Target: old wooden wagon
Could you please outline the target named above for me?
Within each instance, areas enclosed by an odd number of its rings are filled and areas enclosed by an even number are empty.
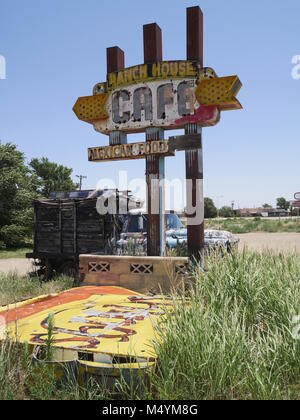
[[[112,254],[116,241],[119,237],[122,227],[122,218],[118,214],[120,195],[118,191],[113,191],[117,201],[116,214],[111,214],[101,215],[97,210],[97,201],[104,192],[95,192],[87,191],[85,195],[83,192],[58,194],[53,195],[53,198],[34,201],[35,228],[34,237],[34,248],[32,253],[27,254],[27,258],[35,259],[38,267],[38,274],[50,278],[53,273],[66,275],[70,275],[76,278],[79,270],[79,255],[92,253],[97,255]],[[130,198],[123,194],[122,197],[126,200]]]

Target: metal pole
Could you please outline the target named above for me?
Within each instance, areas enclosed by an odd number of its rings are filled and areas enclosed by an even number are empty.
[[[83,179],[87,179],[87,177],[82,175],[76,175],[76,177],[80,179],[80,183],[79,188],[80,192],[82,189],[82,183]]]
[[[147,207],[148,211],[147,222],[147,256],[161,256],[165,255],[165,218],[164,197],[165,159],[154,156],[148,156],[146,159],[146,172],[147,194]],[[162,61],[162,32],[160,27],[155,23],[143,26],[144,42],[144,64],[150,64]],[[164,130],[154,127],[146,130],[146,141],[160,140],[164,139]]]
[[[125,67],[125,55],[123,50],[116,46],[116,47],[107,48],[107,74],[122,71]],[[115,131],[110,133],[109,138],[109,145],[119,145],[127,143],[127,135],[119,131]]]
[[[115,47],[107,48],[107,75],[111,73],[122,71],[125,67],[125,54],[123,50],[122,50],[117,46]],[[127,144],[127,135],[120,131],[114,131],[109,133],[109,142],[110,146],[114,146],[123,144]],[[118,215],[120,212],[120,207],[119,202],[118,193],[116,193],[116,209]],[[122,215],[125,210],[127,212],[128,209],[123,209],[122,207],[121,211]]]

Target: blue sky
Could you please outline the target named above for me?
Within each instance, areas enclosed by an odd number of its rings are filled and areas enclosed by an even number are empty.
[[[300,81],[292,78],[292,57],[300,54],[300,0],[244,0],[202,0],[198,2],[179,0],[147,1],[101,0],[0,0],[0,54],[5,57],[7,65],[7,80],[0,80],[0,140],[15,142],[28,158],[46,156],[52,160],[74,168],[74,174],[88,175],[85,187],[94,188],[100,178],[118,179],[118,170],[128,170],[128,178],[144,177],[145,161],[116,162],[101,164],[88,163],[87,147],[107,144],[107,138],[95,132],[91,126],[77,120],[71,109],[77,97],[91,94],[94,83],[106,80],[106,47],[118,45],[126,52],[126,66],[143,63],[143,47],[142,26],[146,23],[157,22],[163,30],[164,59],[186,59],[186,47],[185,8],[199,4],[205,15],[205,66],[213,67],[219,76],[238,75],[243,83],[239,98],[244,107],[243,111],[224,112],[218,126],[203,129],[205,195],[217,198],[218,205],[229,204],[234,200],[237,207],[260,205],[266,202],[273,204],[280,195],[292,200],[293,193],[300,190],[300,144],[299,139]],[[185,169],[183,152],[166,160],[167,178],[184,178]],[[138,135],[137,140],[143,140],[144,135]]]

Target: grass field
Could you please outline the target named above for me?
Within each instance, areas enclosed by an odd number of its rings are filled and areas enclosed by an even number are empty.
[[[64,290],[72,288],[73,280],[64,277],[60,277],[55,280],[48,282],[42,282],[36,277],[31,278],[29,277],[18,277],[16,274],[4,275],[0,273],[0,306],[18,302],[35,297],[55,293]]]
[[[22,248],[21,249],[11,250],[0,250],[0,259],[4,259],[19,258],[25,258],[26,253],[28,253],[32,252],[32,249]]]
[[[118,398],[177,399],[187,400],[192,399],[300,399],[300,341],[293,337],[293,317],[300,315],[300,259],[297,255],[247,252],[238,254],[209,257],[205,263],[205,272],[195,266],[188,282],[188,289],[174,296],[175,311],[158,327],[161,340],[157,340],[156,347],[159,363],[156,370],[150,374],[149,383],[142,394],[137,394],[118,384]],[[11,399],[101,399],[110,397],[101,386],[91,383],[81,388],[71,376],[63,388],[57,387],[51,370],[46,368],[40,372],[32,371],[29,355],[9,343],[4,343],[0,349],[0,398]],[[57,284],[40,285],[37,279],[32,287],[26,279],[1,278],[1,303],[13,302],[17,298],[25,298],[47,292],[48,288],[58,290],[70,287],[67,279],[60,279]]]
[[[277,220],[258,218],[249,219],[247,218],[233,218],[229,219],[205,219],[205,229],[218,229],[230,231],[234,234],[239,234],[257,232],[280,233],[280,232],[285,233],[300,233],[300,219],[287,219]]]

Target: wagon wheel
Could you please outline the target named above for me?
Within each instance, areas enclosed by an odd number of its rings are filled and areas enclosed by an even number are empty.
[[[70,261],[64,263],[59,267],[58,272],[61,275],[72,278],[75,280],[79,279],[78,278],[78,268],[76,262]]]
[[[43,270],[39,270],[42,272],[43,272],[44,278],[46,281],[52,280],[51,279],[53,275],[53,268],[51,262],[47,257],[45,260],[45,261]]]

